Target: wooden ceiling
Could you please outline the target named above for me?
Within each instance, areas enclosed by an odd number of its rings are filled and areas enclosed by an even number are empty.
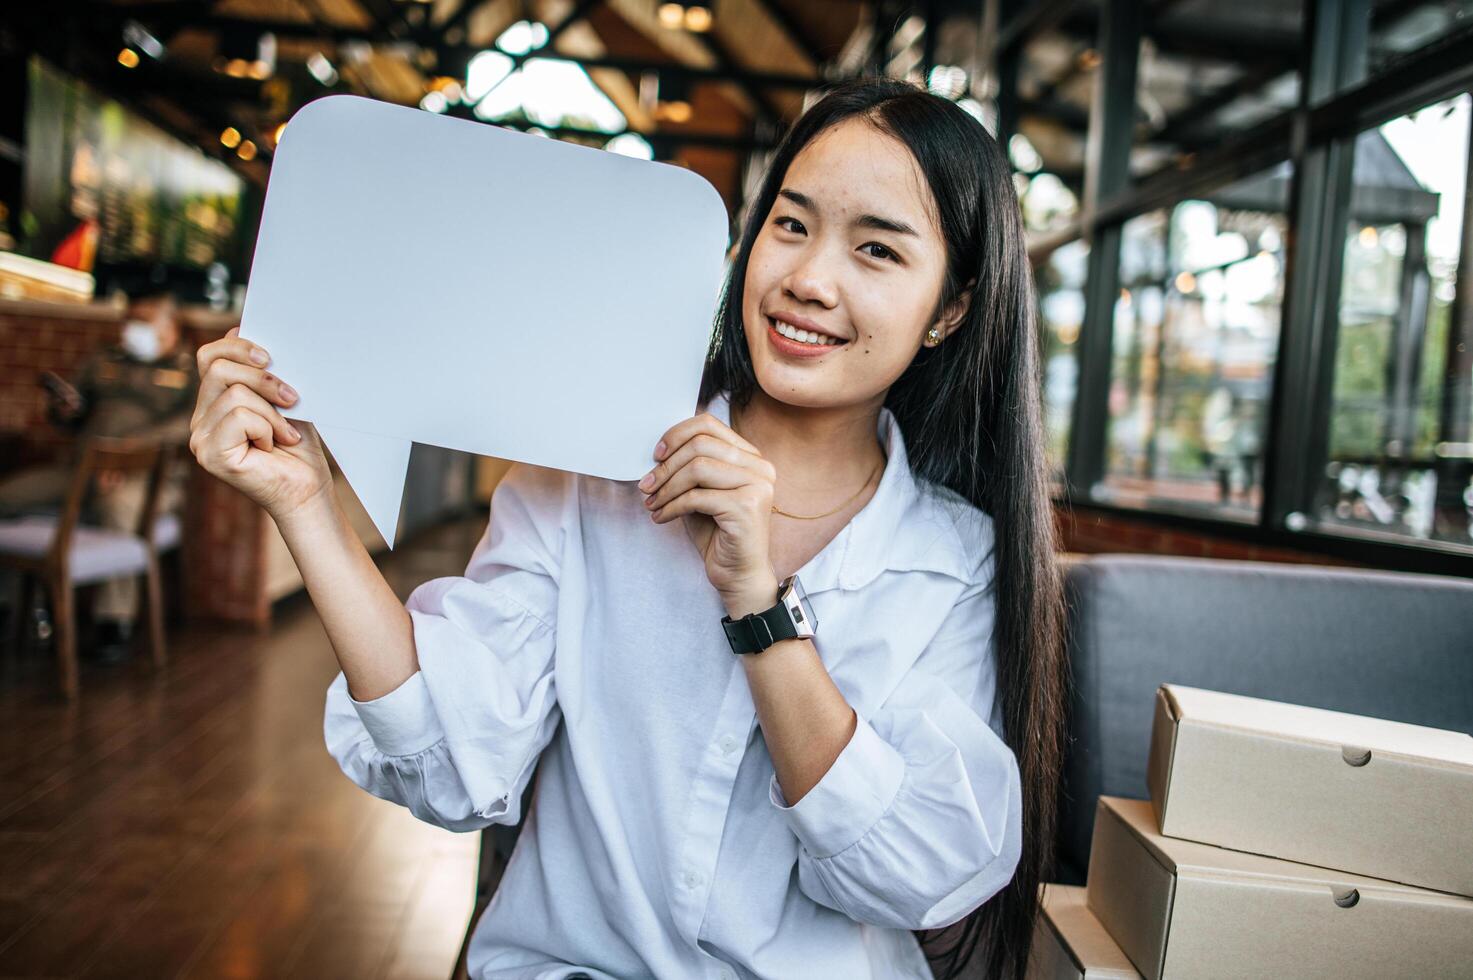
[[[508,27],[521,20],[541,22],[553,33],[544,53],[587,61],[588,74],[628,120],[629,129],[652,138],[658,157],[693,168],[713,183],[734,213],[740,203],[743,166],[752,149],[770,144],[801,111],[807,79],[817,85],[843,52],[870,35],[880,0],[715,0],[712,29],[704,34],[666,28],[657,19],[658,0],[113,0],[63,0],[33,4],[48,23],[37,48],[191,140],[215,152],[221,130],[234,126],[260,148],[251,162],[228,156],[230,164],[263,186],[277,126],[304,103],[331,92],[348,92],[405,105],[417,105],[439,76],[460,76],[473,52],[490,48]],[[692,73],[692,117],[685,123],[654,119],[638,99],[642,70],[656,66]],[[269,31],[276,39],[276,69],[268,79],[231,78],[217,70],[223,45]],[[118,64],[122,27],[134,20],[165,44],[164,56],[129,69]],[[307,72],[308,60],[321,55],[339,76],[330,88]]]

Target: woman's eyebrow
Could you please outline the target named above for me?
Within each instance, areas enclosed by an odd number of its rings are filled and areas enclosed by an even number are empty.
[[[909,224],[896,220],[868,214],[863,214],[854,219],[853,223],[857,226],[892,232],[898,234],[921,237]],[[789,199],[799,206],[815,213],[822,213],[808,196],[794,190],[784,188],[779,190],[779,196]]]

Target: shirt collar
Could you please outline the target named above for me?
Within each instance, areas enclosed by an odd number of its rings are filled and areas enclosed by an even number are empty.
[[[917,478],[911,470],[900,426],[889,407],[881,406],[875,433],[886,449],[887,461],[875,493],[845,527],[798,572],[806,593],[813,594],[832,588],[856,590],[864,587],[886,570],[929,570],[970,582],[977,580],[982,560],[978,555],[991,550],[990,520],[958,494]],[[730,425],[729,394],[718,391],[705,409],[725,424]],[[958,517],[969,512],[975,519],[958,524]],[[975,517],[983,517],[984,525],[977,528]]]

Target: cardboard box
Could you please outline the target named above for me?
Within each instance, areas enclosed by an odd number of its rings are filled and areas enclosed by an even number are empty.
[[[1027,980],[1139,980],[1140,974],[1085,905],[1085,888],[1056,884],[1042,885],[1042,908],[1037,918]]]
[[[1285,977],[1383,980],[1390,977],[1467,978],[1473,963],[1473,899],[1161,836],[1149,802],[1101,797],[1097,810],[1088,873],[1087,906],[1143,975],[1150,979]]]
[[[1473,737],[1460,733],[1165,684],[1158,693],[1147,779],[1160,831],[1166,835],[1473,897]]]

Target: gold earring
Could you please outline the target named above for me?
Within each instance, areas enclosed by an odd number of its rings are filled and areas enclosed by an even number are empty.
[[[940,341],[940,335],[938,331],[934,326],[928,330],[927,337],[931,346],[936,346]]]

